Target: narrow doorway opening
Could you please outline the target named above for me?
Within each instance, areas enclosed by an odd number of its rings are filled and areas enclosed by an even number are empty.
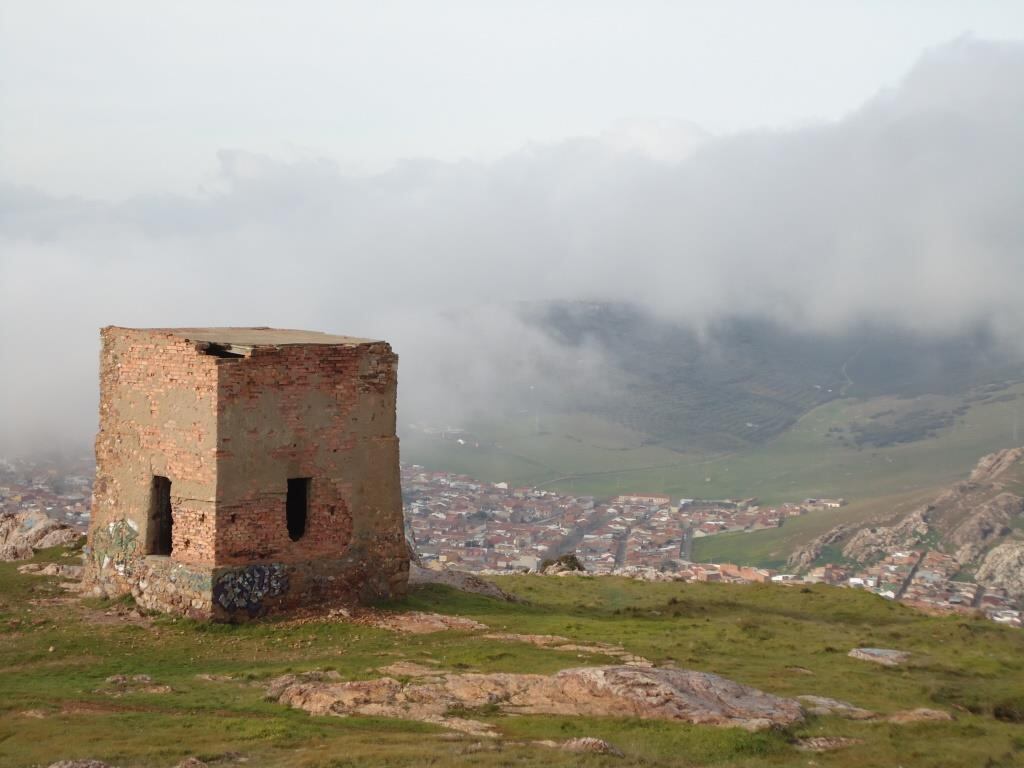
[[[293,541],[297,541],[303,537],[307,525],[310,478],[288,478],[287,483],[286,508],[286,519],[289,538]]]
[[[164,555],[168,556],[172,554],[173,528],[173,517],[171,503],[171,482],[167,477],[159,476],[154,476],[152,481],[150,503],[150,516],[147,539],[147,553],[154,555]]]

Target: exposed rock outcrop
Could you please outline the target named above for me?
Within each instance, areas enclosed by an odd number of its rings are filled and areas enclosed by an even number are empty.
[[[897,666],[909,659],[910,655],[908,652],[890,649],[874,648],[857,648],[852,650],[848,654],[849,657],[872,662],[885,666]]]
[[[802,695],[797,697],[807,713],[819,716],[836,716],[853,720],[868,720],[877,717],[875,712],[858,707],[848,702],[831,698],[814,695]]]
[[[805,570],[811,567],[827,547],[845,540],[843,556],[852,561],[868,563],[896,550],[918,549],[938,546],[954,555],[962,566],[976,566],[987,552],[1012,533],[1014,522],[1024,516],[1024,498],[1012,492],[1010,481],[1019,478],[1019,473],[1012,472],[1024,458],[1024,447],[999,451],[981,458],[967,481],[957,483],[940,494],[929,504],[917,508],[893,522],[885,524],[869,524],[862,527],[846,524],[838,526],[793,552],[787,562],[794,569]]]
[[[568,573],[585,573],[586,570],[582,562],[575,553],[568,553],[560,556],[556,559],[552,561],[544,561],[541,565],[541,570],[544,575],[562,575]]]
[[[976,574],[977,581],[985,586],[1005,589],[1013,598],[1024,598],[1024,541],[1011,541],[999,545],[991,550],[985,558]]]
[[[634,565],[616,568],[611,571],[611,575],[624,577],[639,581],[660,582],[665,582],[682,581],[686,579],[683,575],[674,573],[669,571],[663,571],[650,566],[642,566]]]
[[[171,686],[156,684],[149,675],[140,674],[138,675],[116,675],[106,678],[107,687],[98,689],[94,692],[117,697],[132,693],[163,694],[172,692]]]
[[[1024,458],[1024,446],[1010,449],[1005,449],[985,456],[981,458],[970,476],[970,482],[991,482],[1017,462]]]
[[[973,510],[948,536],[947,541],[956,551],[956,559],[962,564],[973,563],[998,539],[1007,535],[1011,530],[1010,523],[1017,517],[1024,514],[1024,498],[1013,494],[1004,492]]]
[[[438,584],[451,587],[461,591],[485,596],[510,602],[521,602],[518,598],[506,592],[493,583],[472,574],[454,569],[444,568],[423,567],[416,563],[410,561],[409,586],[427,584]]]
[[[887,719],[888,722],[903,724],[925,722],[948,722],[954,719],[952,715],[944,711],[926,708],[919,708],[915,709],[896,712],[890,715]]]
[[[62,522],[54,520],[41,512],[26,511],[0,513],[0,560],[19,560],[32,558],[35,550],[74,544],[81,535]]]
[[[370,623],[381,628],[414,634],[426,634],[450,630],[458,630],[469,631],[489,628],[487,626],[468,618],[443,614],[413,611],[409,612],[381,614],[374,619]]]
[[[796,740],[795,744],[796,748],[803,751],[818,752],[823,752],[835,750],[862,743],[863,741],[858,739],[843,737],[811,737]]]
[[[50,563],[46,564],[34,563],[29,563],[18,568],[19,573],[43,576],[54,576],[71,580],[81,580],[84,571],[84,567],[80,565],[73,565],[58,563]]]
[[[862,562],[878,558],[894,549],[911,549],[918,545],[930,531],[929,517],[932,507],[928,506],[914,511],[893,526],[878,526],[862,529],[851,538],[843,548],[844,557]]]
[[[852,525],[839,525],[816,538],[807,544],[795,550],[786,561],[788,566],[797,570],[805,570],[811,567],[827,547],[837,542],[857,529]]]
[[[622,751],[603,739],[592,737],[580,737],[561,742],[546,740],[534,742],[535,744],[559,749],[565,751],[582,753],[603,754],[618,757],[624,757]]]
[[[553,675],[496,673],[486,674],[444,674],[439,681],[411,680],[405,683],[390,677],[364,681],[336,682],[302,676],[287,676],[271,682],[267,694],[280,702],[316,715],[359,715],[389,717],[432,722],[465,731],[465,717],[451,723],[451,712],[491,706],[510,713],[632,717],[682,721],[697,724],[740,727],[752,730],[801,722],[804,713],[796,700],[778,697],[712,674],[682,670],[615,666],[567,669]]]
[[[538,647],[567,652],[598,654],[613,657],[626,665],[650,667],[654,665],[643,657],[631,653],[621,646],[612,644],[598,642],[582,644],[561,636],[549,635],[502,633],[490,633],[483,636],[488,639],[516,642],[524,642]]]

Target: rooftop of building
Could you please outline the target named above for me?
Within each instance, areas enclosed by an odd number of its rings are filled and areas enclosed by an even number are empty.
[[[188,341],[203,342],[227,346],[248,347],[294,345],[356,345],[376,343],[376,340],[349,336],[329,334],[317,331],[263,327],[190,327],[188,328],[124,328],[123,330],[135,331],[176,336]]]

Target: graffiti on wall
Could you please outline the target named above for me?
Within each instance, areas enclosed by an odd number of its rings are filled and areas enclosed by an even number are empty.
[[[199,567],[194,567],[170,561],[153,560],[146,562],[149,570],[147,577],[151,582],[167,582],[174,585],[179,593],[192,594],[199,596],[208,596],[212,589],[212,576],[209,570]]]
[[[138,525],[129,519],[120,519],[111,522],[105,527],[97,528],[93,534],[91,545],[93,558],[99,568],[104,569],[112,565],[119,574],[125,575],[129,572],[132,561],[136,553],[138,535]]]
[[[228,612],[234,612],[244,610],[251,616],[258,615],[264,611],[263,600],[269,597],[276,597],[288,591],[288,576],[284,566],[277,564],[248,566],[242,569],[229,571],[220,576],[213,589],[213,598],[215,603]]]

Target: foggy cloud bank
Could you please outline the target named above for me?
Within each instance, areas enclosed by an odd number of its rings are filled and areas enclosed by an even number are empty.
[[[1024,324],[1024,151],[1024,44],[965,39],[928,51],[899,87],[882,93],[837,123],[721,138],[688,135],[685,153],[610,136],[529,147],[492,164],[407,161],[375,177],[345,175],[331,160],[284,163],[240,152],[220,152],[217,187],[200,198],[140,197],[117,203],[57,198],[0,183],[0,370],[4,372],[0,414],[0,454],[89,439],[95,427],[99,326],[262,325],[309,328],[389,339],[400,356],[400,420],[454,418],[462,408],[484,407],[510,380],[523,387],[536,374],[581,376],[615,386],[596,344],[565,349],[541,331],[520,321],[513,303],[553,299],[588,299],[636,303],[660,315],[698,326],[730,314],[763,315],[790,327],[836,332],[864,320],[927,333],[953,333],[982,323],[1014,345]]]

